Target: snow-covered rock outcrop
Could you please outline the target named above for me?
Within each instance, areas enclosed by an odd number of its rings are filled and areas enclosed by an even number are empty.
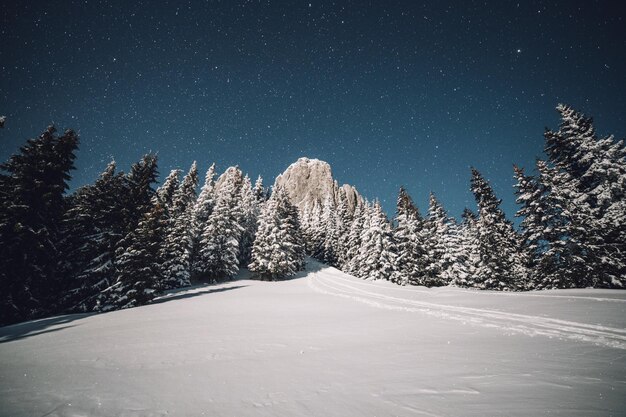
[[[293,203],[301,209],[308,203],[313,206],[316,202],[322,204],[329,194],[336,201],[341,187],[345,191],[348,202],[350,208],[353,209],[356,203],[361,197],[356,189],[352,186],[346,184],[339,186],[337,182],[333,177],[330,165],[326,162],[316,159],[300,158],[286,169],[284,173],[279,175],[275,181],[275,186],[281,186],[285,188]]]

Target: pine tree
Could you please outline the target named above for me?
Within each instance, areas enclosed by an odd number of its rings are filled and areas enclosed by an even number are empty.
[[[626,149],[622,141],[616,143],[612,136],[600,139],[596,136],[591,119],[565,105],[559,105],[557,109],[561,116],[562,122],[558,131],[545,131],[546,151],[551,165],[561,173],[565,172],[571,183],[559,187],[567,189],[573,200],[578,201],[584,199],[590,210],[588,218],[583,220],[581,212],[575,213],[581,222],[594,225],[595,229],[588,231],[592,246],[583,250],[594,255],[586,258],[591,264],[595,275],[586,280],[589,285],[620,288],[626,286],[626,261],[623,255],[626,251],[626,166]]]
[[[308,255],[311,244],[312,213],[312,207],[310,201],[306,201],[304,206],[299,213],[301,229],[305,245],[305,249]]]
[[[121,203],[126,192],[124,173],[116,173],[116,163],[111,162],[93,185],[84,186],[77,191],[73,197],[71,206],[64,216],[64,239],[61,246],[63,251],[62,258],[64,262],[62,271],[69,278],[60,304],[67,310],[85,312],[92,310],[97,296],[101,291],[113,284],[115,277],[115,249],[125,232],[124,220],[121,214],[124,208]]]
[[[529,267],[534,275],[538,263],[542,255],[546,250],[549,243],[549,237],[545,234],[548,217],[553,209],[547,205],[545,187],[541,184],[532,176],[527,176],[522,168],[514,165],[514,171],[517,182],[515,186],[517,199],[516,202],[521,206],[515,216],[523,218],[520,225],[521,231],[521,235],[524,246],[529,254]],[[533,277],[532,281],[536,281]]]
[[[266,190],[263,184],[263,180],[261,176],[259,174],[256,181],[254,186],[253,193],[258,203],[259,204],[263,203],[267,201],[268,195],[268,190]]]
[[[461,225],[457,226],[457,236],[459,247],[456,253],[456,260],[453,269],[454,273],[451,277],[452,281],[449,284],[461,287],[478,287],[476,276],[477,271],[480,264],[479,241],[477,226],[478,219],[476,214],[466,208],[462,215],[463,220]]]
[[[258,220],[258,228],[252,251],[252,261],[249,267],[261,280],[275,280],[294,275],[298,271],[304,268],[305,249],[299,221],[297,208],[291,203],[285,189],[278,187],[274,192],[263,208]]]
[[[163,281],[162,268],[159,259],[167,224],[164,209],[157,201],[153,207],[138,224],[137,228],[125,238],[124,250],[120,249],[118,265],[118,273],[116,283],[102,292],[95,307],[95,311],[105,311],[135,307],[149,303],[159,292],[159,282]]]
[[[156,193],[158,201],[167,212],[171,210],[173,203],[175,193],[179,186],[180,181],[179,178],[181,171],[182,170],[176,169],[170,171],[170,174],[166,178],[161,186],[157,189]]]
[[[342,269],[347,265],[348,259],[348,245],[349,229],[353,219],[353,212],[350,210],[347,197],[344,189],[340,187],[338,197],[338,203],[336,212],[337,214],[337,234],[336,249],[335,249],[337,261],[336,262],[336,266]]]
[[[314,245],[313,252],[313,256],[317,259],[323,262],[330,263],[334,258],[334,241],[336,238],[334,231],[334,210],[335,212],[334,202],[331,196],[327,195],[322,205],[318,224],[313,231],[313,241]]]
[[[336,206],[330,194],[325,200],[321,217],[323,233],[323,241],[322,241],[317,254],[318,259],[332,266],[336,266],[338,262],[338,256],[339,242],[340,234],[343,228]]]
[[[424,246],[423,219],[420,214],[418,209],[414,204],[411,198],[403,187],[401,187],[398,195],[395,221],[394,238],[396,242],[398,251],[397,264],[401,284],[422,285],[426,266],[426,255]]]
[[[319,256],[320,249],[323,245],[325,228],[322,219],[322,206],[316,201],[313,206],[306,222],[307,226],[305,234],[306,238],[306,248],[309,255],[314,257]]]
[[[202,238],[202,234],[215,205],[216,200],[215,191],[215,164],[212,164],[206,173],[205,180],[193,209],[192,215],[191,236],[192,247],[190,260],[191,266],[191,273],[192,277],[196,277],[203,272],[202,263],[202,259],[200,255],[200,243]]]
[[[162,253],[162,260],[163,276],[162,289],[168,289],[189,286],[191,282],[192,225],[194,212],[194,204],[196,200],[196,189],[198,182],[197,163],[194,161],[189,171],[173,195]]]
[[[537,164],[540,185],[543,189],[543,194],[539,202],[542,212],[541,228],[539,232],[544,246],[535,270],[535,284],[537,288],[559,288],[582,287],[592,285],[597,281],[601,271],[594,262],[599,244],[597,235],[588,231],[597,230],[591,208],[585,199],[576,190],[576,182],[566,171],[552,168],[544,161],[539,160]]]
[[[514,230],[512,225],[506,218],[500,207],[501,200],[497,199],[490,185],[476,169],[472,168],[471,188],[477,201],[479,212],[479,218],[477,224],[477,229],[479,240],[479,251],[480,263],[478,267],[477,274],[479,288],[501,290],[520,290],[525,288],[527,284],[526,260],[522,258],[521,239]]]
[[[132,165],[130,173],[126,177],[126,182],[127,192],[124,196],[124,207],[123,214],[125,218],[126,228],[128,234],[135,229],[142,218],[152,209],[155,192],[153,186],[156,182],[158,176],[157,163],[157,157],[153,154],[145,154],[140,161]]]
[[[200,242],[200,270],[205,279],[216,280],[232,278],[238,271],[239,242],[243,229],[239,222],[241,217],[239,213],[239,203],[240,191],[243,177],[239,168],[231,167],[219,179],[217,185],[217,202],[204,228]]]
[[[358,276],[367,279],[383,279],[396,282],[400,279],[395,268],[397,253],[397,249],[393,238],[393,234],[391,226],[379,203],[377,201],[369,212],[369,222],[365,222],[363,231],[361,235],[361,246],[355,261],[360,265],[358,268]]]
[[[238,221],[242,228],[242,233],[239,241],[240,245],[239,250],[239,265],[246,265],[250,263],[252,247],[255,237],[257,225],[257,219],[259,212],[259,201],[255,195],[251,183],[250,178],[246,175],[244,179],[240,190],[238,208],[238,212],[240,217]]]
[[[70,171],[74,169],[75,152],[79,141],[78,136],[70,129],[60,136],[55,135],[55,127],[49,126],[37,139],[31,139],[0,168],[0,200],[0,292],[2,296],[0,302],[0,325],[33,318],[55,310],[60,290],[65,284],[58,273],[60,229],[66,206],[63,195],[68,186]]]
[[[353,215],[353,219],[349,229],[346,247],[346,256],[347,264],[341,269],[345,272],[357,276],[359,269],[358,256],[361,245],[361,236],[363,233],[366,221],[369,222],[369,210],[367,202],[360,202],[355,207]]]
[[[450,266],[451,259],[446,255],[447,251],[446,248],[450,234],[450,223],[451,221],[441,203],[436,198],[432,192],[429,198],[429,206],[428,217],[425,227],[425,253],[425,271],[423,284],[429,287],[446,285],[449,283],[444,276],[444,273]]]

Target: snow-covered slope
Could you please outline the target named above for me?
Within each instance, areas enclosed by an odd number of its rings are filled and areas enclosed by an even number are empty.
[[[288,193],[293,203],[301,209],[308,203],[312,205],[316,202],[321,205],[329,194],[334,199],[336,199],[340,188],[345,191],[349,207],[353,209],[356,202],[361,197],[353,186],[345,184],[340,187],[333,177],[330,165],[326,162],[316,159],[300,158],[275,179],[275,186],[283,186]]]
[[[0,416],[16,416],[417,416],[553,415],[564,416],[624,415],[626,411],[626,292],[605,290],[576,290],[507,294],[447,288],[434,289],[397,287],[384,282],[364,282],[311,260],[308,271],[287,282],[261,282],[242,279],[217,286],[206,286],[170,293],[154,305],[97,315],[64,316],[0,328]]]

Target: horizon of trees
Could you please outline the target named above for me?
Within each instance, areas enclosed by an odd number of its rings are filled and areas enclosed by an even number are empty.
[[[546,130],[546,159],[537,161],[534,175],[527,175],[523,168],[514,167],[520,228],[507,219],[491,186],[478,170],[472,168],[470,185],[476,201],[476,210],[466,209],[460,222],[453,218],[431,192],[427,214],[422,215],[405,189],[400,188],[395,216],[390,221],[378,202],[360,199],[351,206],[343,190],[319,203],[296,208],[283,188],[268,190],[259,176],[255,184],[237,167],[229,167],[217,180],[215,164],[208,169],[198,195],[199,175],[195,161],[185,175],[178,169],[172,170],[157,189],[157,155],[147,154],[126,173],[119,171],[112,161],[95,182],[66,195],[80,139],[71,129],[60,135],[50,126],[37,138],[31,139],[0,168],[0,325],[66,312],[106,311],[144,305],[163,292],[201,282],[233,279],[240,267],[248,267],[258,279],[275,280],[291,276],[303,269],[306,254],[363,279],[385,279],[401,285],[454,286],[494,290],[517,291],[540,289],[596,287],[625,288],[626,282],[626,147],[612,136],[598,138],[591,119],[562,104],[557,107],[562,121],[558,131]]]

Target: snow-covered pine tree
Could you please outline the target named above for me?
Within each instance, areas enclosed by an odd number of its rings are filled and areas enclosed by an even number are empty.
[[[534,178],[525,174],[523,168],[514,165],[514,174],[517,182],[515,186],[517,199],[516,200],[517,204],[521,206],[515,215],[522,218],[520,225],[521,235],[523,246],[529,255],[529,282],[533,283],[540,279],[538,276],[546,271],[539,271],[538,266],[543,255],[551,242],[550,236],[555,236],[554,231],[554,225],[547,226],[552,222],[551,218],[554,208],[548,206],[547,201],[545,187]],[[546,236],[546,230],[550,232]]]
[[[256,181],[254,186],[253,193],[256,199],[258,204],[261,204],[268,200],[268,190],[266,190],[263,184],[263,180],[261,176],[259,174]]]
[[[191,285],[191,269],[192,230],[194,207],[196,200],[196,188],[198,184],[198,174],[197,165],[194,161],[189,171],[173,195],[164,241],[161,254],[162,258],[163,280],[160,284],[160,289],[167,290]]]
[[[95,307],[95,311],[105,311],[135,307],[149,303],[158,294],[160,281],[162,281],[162,268],[159,260],[167,224],[164,208],[156,201],[151,210],[140,221],[136,229],[125,238],[126,241],[118,256],[118,271],[116,283],[102,292]]]
[[[206,173],[205,180],[193,209],[192,215],[191,234],[192,247],[190,260],[191,266],[191,274],[192,278],[196,277],[203,272],[201,263],[200,248],[200,243],[204,229],[209,218],[213,211],[216,202],[215,189],[215,164],[212,164]]]
[[[323,240],[320,251],[317,258],[332,266],[336,266],[338,262],[338,255],[340,233],[343,228],[336,206],[331,196],[327,196],[325,200],[322,213]]]
[[[592,210],[585,197],[580,195],[576,186],[576,180],[565,171],[550,167],[546,161],[537,160],[538,182],[542,192],[537,201],[541,211],[541,221],[536,231],[540,238],[543,246],[534,270],[534,284],[536,288],[564,288],[589,286],[597,282],[602,273],[593,260],[597,259],[596,252],[599,246],[598,235],[588,231],[597,230]]]
[[[124,207],[120,204],[123,200],[122,195],[128,191],[125,185],[125,177],[123,173],[116,173],[116,163],[111,162],[93,185],[88,185],[80,188],[71,199],[71,206],[64,216],[64,240],[62,244],[64,266],[62,271],[69,278],[60,304],[67,310],[83,312],[92,311],[97,295],[115,282],[115,248],[124,235],[124,220],[121,214]]]
[[[561,116],[562,122],[558,131],[546,130],[546,152],[555,168],[566,172],[575,184],[568,186],[571,192],[579,195],[578,199],[583,198],[591,209],[591,218],[586,220],[597,228],[589,231],[596,245],[591,251],[596,256],[588,259],[597,275],[589,280],[593,286],[614,287],[620,288],[626,286],[626,261],[623,254],[626,253],[626,172],[626,149],[622,141],[616,142],[612,136],[600,139],[596,136],[592,120],[568,106],[560,104],[557,108]]]
[[[358,262],[358,256],[361,245],[361,235],[362,235],[366,218],[369,214],[368,203],[364,201],[361,201],[356,203],[352,221],[349,228],[347,241],[345,249],[346,253],[346,263],[342,270],[347,273],[358,276],[359,265]]]
[[[432,192],[429,198],[429,204],[428,217],[426,221],[425,230],[426,239],[425,240],[425,272],[423,280],[423,285],[430,287],[447,285],[449,283],[444,276],[444,272],[449,268],[451,260],[447,255],[446,247],[449,245],[450,233],[450,223],[451,221],[441,203],[436,198]]]
[[[157,156],[154,154],[145,154],[140,160],[131,166],[131,170],[124,178],[124,192],[120,197],[120,212],[124,226],[123,238],[118,241],[115,251],[115,258],[127,249],[126,245],[129,241],[125,237],[136,229],[139,223],[149,211],[153,209],[156,194],[156,190],[153,186],[157,179],[158,175]]]
[[[476,169],[472,168],[471,188],[477,202],[479,218],[477,224],[477,229],[479,240],[479,251],[480,263],[476,272],[479,288],[501,290],[521,290],[527,287],[527,271],[525,266],[527,263],[523,256],[521,239],[505,216],[500,207],[501,200],[497,199],[490,185]]]
[[[322,219],[322,208],[318,201],[314,202],[307,220],[306,221],[305,242],[307,253],[311,256],[315,257],[323,243],[324,229]]]
[[[337,239],[335,252],[337,260],[336,266],[341,269],[347,265],[348,259],[348,245],[349,229],[353,219],[353,214],[349,207],[345,190],[341,187],[338,194],[337,217]]]
[[[202,279],[213,281],[232,278],[238,271],[239,242],[243,229],[239,222],[241,217],[239,213],[239,203],[240,193],[243,176],[240,170],[236,167],[231,167],[221,176],[216,185],[217,199],[216,204],[204,227],[199,246],[199,266]]]
[[[306,248],[299,217],[299,212],[297,207],[291,203],[291,199],[285,189],[278,192],[276,199],[278,202],[278,213],[281,220],[281,228],[283,231],[284,241],[282,246],[287,253],[289,269],[294,273],[305,268]]]
[[[400,284],[422,285],[426,265],[425,250],[424,246],[423,219],[418,209],[413,202],[411,198],[403,187],[401,187],[398,195],[395,221],[394,238],[397,246],[398,254],[396,261],[399,274]]]
[[[145,154],[141,160],[131,166],[131,170],[126,177],[126,183],[127,191],[123,196],[123,204],[124,208],[122,213],[125,219],[127,234],[135,230],[139,222],[153,207],[153,200],[155,193],[153,186],[156,182],[158,176],[157,163],[157,156],[154,154]]]
[[[305,244],[305,248],[308,255],[309,251],[308,248],[310,247],[310,243],[311,239],[310,234],[311,227],[312,207],[310,201],[306,201],[304,205],[299,214],[302,233]]]
[[[453,217],[448,222],[448,231],[444,245],[443,263],[446,267],[442,271],[442,275],[444,283],[458,285],[467,281],[468,277],[468,266],[467,264],[469,256],[468,248],[464,239],[464,224],[458,224]]]
[[[62,220],[66,207],[64,196],[74,165],[75,154],[79,140],[75,132],[68,130],[61,136],[56,135],[54,126],[49,126],[38,138],[28,140],[18,153],[10,157],[8,161],[0,166],[0,294],[0,325],[34,318],[55,310],[64,281],[58,274],[59,251],[58,246]]]
[[[300,227],[297,208],[291,203],[285,190],[280,187],[274,190],[270,198],[263,207],[258,219],[258,228],[252,251],[252,261],[249,266],[250,270],[254,272],[259,279],[266,280],[275,280],[294,275],[298,271],[303,269],[305,252],[304,243]]]
[[[457,226],[457,238],[460,246],[456,257],[456,263],[454,267],[454,273],[450,284],[461,287],[477,287],[476,278],[476,274],[480,261],[478,247],[479,241],[477,227],[478,216],[466,207],[462,215],[463,220],[461,224]]]
[[[239,240],[239,265],[245,265],[250,264],[252,247],[254,241],[257,225],[257,219],[259,211],[259,201],[255,195],[251,183],[250,178],[246,175],[243,180],[240,191],[238,212],[240,217],[238,221],[242,228],[241,238]]]
[[[161,186],[157,190],[156,192],[157,200],[168,213],[170,211],[173,204],[174,195],[179,186],[180,181],[179,178],[181,171],[180,169],[175,169],[170,171],[170,174],[166,178]]]
[[[395,265],[396,265],[397,249],[393,237],[393,233],[391,225],[381,207],[379,203],[375,202],[369,213],[369,221],[364,222],[364,227],[361,237],[361,246],[355,261],[359,263],[358,272],[358,276],[365,279],[383,279],[398,283],[399,277]]]
[[[334,258],[334,242],[336,239],[336,235],[334,232],[335,216],[335,206],[333,198],[331,195],[327,195],[321,207],[321,214],[319,224],[314,230],[314,234],[313,238],[315,246],[313,254],[314,257],[322,262],[331,263]]]

